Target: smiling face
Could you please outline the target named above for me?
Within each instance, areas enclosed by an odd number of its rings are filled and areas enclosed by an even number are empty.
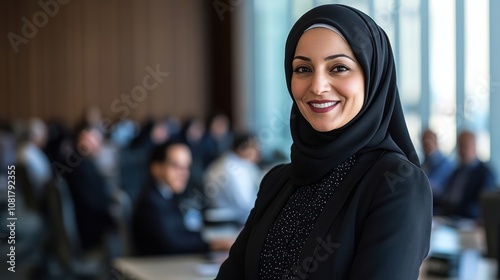
[[[363,71],[356,59],[350,47],[337,33],[325,28],[313,28],[302,35],[297,45],[292,65],[293,71],[291,82],[291,89],[293,97],[301,113],[314,129],[321,132],[330,131],[342,127],[355,117],[361,110],[364,100],[364,78]]]

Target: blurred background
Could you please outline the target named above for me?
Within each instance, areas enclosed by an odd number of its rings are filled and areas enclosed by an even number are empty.
[[[408,124],[416,146],[422,129],[429,127],[438,132],[444,152],[453,152],[457,131],[467,128],[479,134],[479,153],[484,160],[500,161],[500,148],[491,144],[500,141],[499,128],[492,120],[500,120],[498,110],[492,110],[499,101],[500,79],[497,47],[500,35],[496,29],[499,10],[495,1],[447,0],[438,1],[418,0],[368,0],[334,1],[313,0],[279,1],[242,0],[188,1],[133,0],[125,1],[40,1],[17,1],[1,0],[0,4],[2,40],[0,118],[8,121],[38,116],[44,120],[59,119],[72,126],[82,117],[84,109],[93,106],[98,107],[107,121],[115,123],[124,119],[139,121],[149,118],[173,116],[183,119],[194,116],[205,118],[212,112],[219,111],[228,115],[235,128],[251,128],[260,135],[265,157],[277,150],[288,156],[289,149],[288,116],[291,102],[285,86],[282,62],[285,38],[291,25],[303,12],[316,5],[333,2],[350,4],[371,15],[387,32],[391,40],[397,64],[400,90]],[[150,89],[140,89],[148,73],[147,68],[169,73]]]
[[[463,130],[473,131],[477,138],[478,159],[489,163],[496,174],[500,174],[500,111],[495,106],[500,105],[500,2],[495,0],[361,0],[339,1],[311,0],[182,0],[0,0],[0,98],[1,176],[7,177],[6,166],[20,162],[18,149],[21,143],[40,131],[44,135],[43,148],[57,179],[68,165],[68,154],[60,149],[64,139],[74,139],[77,128],[84,123],[99,130],[100,155],[96,164],[107,184],[114,190],[121,190],[128,198],[114,198],[116,203],[132,204],[145,174],[133,175],[130,171],[147,165],[145,141],[153,145],[175,137],[182,137],[192,123],[198,123],[195,134],[204,135],[210,132],[210,121],[217,115],[224,116],[227,131],[252,131],[260,142],[260,167],[264,171],[274,164],[288,160],[291,141],[288,123],[291,102],[284,79],[283,62],[285,39],[292,25],[304,12],[317,5],[329,3],[344,3],[355,7],[372,16],[387,33],[391,41],[397,67],[399,88],[408,126],[415,145],[422,156],[421,134],[428,127],[436,133],[441,150],[452,160],[457,160],[456,143],[458,133]],[[122,248],[116,251],[116,256],[125,254]]]

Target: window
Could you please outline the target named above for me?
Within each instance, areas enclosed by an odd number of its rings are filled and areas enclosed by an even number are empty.
[[[420,148],[420,132],[428,126],[437,132],[443,152],[453,155],[455,146],[457,130],[468,128],[478,134],[478,149],[481,159],[486,160],[490,159],[489,106],[490,97],[489,48],[489,0],[359,0],[341,1],[307,0],[279,1],[253,0],[252,35],[254,51],[253,67],[252,118],[252,124],[261,138],[265,155],[277,150],[288,156],[291,142],[288,123],[291,101],[286,86],[283,67],[283,57],[286,37],[293,23],[305,12],[315,6],[330,3],[343,3],[361,10],[373,17],[389,36],[393,48],[398,74],[398,84],[409,130],[417,149]],[[460,3],[464,3],[463,16],[457,13]],[[463,73],[463,82],[457,79]],[[456,65],[464,68],[457,72]],[[457,39],[463,38],[463,46]],[[463,59],[457,56],[463,54]]]

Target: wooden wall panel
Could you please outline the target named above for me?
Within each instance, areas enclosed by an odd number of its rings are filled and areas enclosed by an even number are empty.
[[[19,53],[15,52],[6,36],[10,31],[21,36],[24,23],[20,20],[25,17],[32,23],[34,13],[44,12],[36,0],[0,0],[0,31],[3,35],[0,47],[0,118],[14,119],[38,116],[44,119],[59,117],[73,124],[80,119],[85,108],[93,105],[99,107],[105,116],[111,119],[129,117],[141,120],[147,117],[156,117],[168,115],[185,116],[189,115],[204,116],[208,105],[206,101],[210,92],[208,68],[208,49],[211,43],[207,33],[207,6],[200,0],[177,1],[171,0],[73,0],[61,5],[53,17],[49,16],[46,24],[38,28],[36,35],[26,44],[19,45]],[[133,101],[134,107],[124,104],[122,95],[131,95],[134,87],[143,85],[144,76],[149,75],[146,67],[154,69],[158,66],[161,72],[170,72],[169,76],[165,78],[139,102]]]
[[[149,110],[153,112],[161,112],[161,116],[177,114],[174,99],[178,94],[169,96],[167,92],[174,92],[174,88],[175,80],[171,74],[174,70],[174,60],[175,56],[174,49],[174,40],[169,38],[173,38],[174,31],[176,27],[176,19],[175,21],[176,11],[173,1],[157,1],[159,5],[152,5],[149,7],[150,19],[150,57],[158,61],[152,61],[151,67],[155,67],[159,63],[161,71],[170,73],[156,88],[148,92],[147,102]]]
[[[150,2],[133,1],[133,14],[132,18],[133,22],[133,35],[135,39],[133,42],[133,54],[134,66],[131,70],[134,75],[133,76],[132,83],[129,88],[125,89],[125,94],[131,97],[133,88],[142,84],[142,78],[146,75],[145,67],[151,64],[151,60],[149,54],[149,49],[150,45],[149,40],[150,36],[149,23],[149,10]],[[136,118],[141,119],[147,117],[148,113],[147,106],[145,100],[140,101],[136,101],[132,98],[131,104],[135,104],[131,108],[131,115]]]
[[[99,88],[96,93],[100,96],[95,96],[94,98],[99,99],[100,103],[107,112],[110,110],[112,101],[114,99],[118,96],[119,80],[120,82],[118,67],[119,69],[118,63],[119,57],[118,53],[120,48],[118,34],[117,30],[120,28],[118,18],[118,6],[121,4],[117,1],[101,1],[102,8],[100,10],[99,42],[102,44],[99,47],[100,51],[99,68],[101,72],[99,76],[100,80],[99,84]]]
[[[176,82],[175,87],[175,91],[179,93],[176,97],[175,101],[178,105],[176,114],[197,115],[193,105],[206,104],[205,95],[198,95],[207,87],[206,70],[206,59],[208,56],[208,45],[204,44],[206,31],[191,24],[191,22],[203,23],[204,19],[203,15],[200,11],[201,2],[194,0],[182,1],[183,5],[177,6],[178,16],[176,26],[183,26],[183,29],[178,28],[174,29],[174,47],[176,55],[175,58],[175,68],[172,72],[172,77]],[[190,61],[182,59],[186,57],[192,57]],[[182,102],[190,99],[189,103]]]
[[[83,91],[84,85],[83,72],[84,74],[83,65],[83,52],[84,48],[83,43],[83,13],[82,15],[83,5],[82,1],[78,1],[64,7],[68,10],[66,14],[68,22],[67,34],[66,34],[68,42],[67,45],[68,51],[66,54],[67,61],[71,62],[68,67],[73,74],[68,76],[68,80],[67,87],[65,91],[67,94],[72,93],[69,101],[68,108],[71,112],[80,112],[85,104],[85,97]],[[72,122],[76,117],[77,116],[72,116]]]

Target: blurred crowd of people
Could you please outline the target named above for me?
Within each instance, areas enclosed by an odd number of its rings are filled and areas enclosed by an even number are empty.
[[[254,134],[247,132],[233,132],[228,116],[217,112],[205,120],[195,117],[181,121],[174,117],[147,120],[141,125],[132,120],[127,119],[111,124],[105,122],[99,109],[93,107],[88,109],[75,127],[71,127],[60,121],[45,122],[37,118],[9,122],[3,121],[0,125],[0,161],[2,168],[13,165],[16,173],[16,214],[20,221],[17,228],[19,270],[24,270],[27,279],[67,279],[72,276],[94,279],[109,278],[111,260],[119,256],[191,253],[202,253],[214,250],[227,250],[234,240],[230,238],[204,238],[203,230],[207,224],[241,227],[250,212],[263,174],[258,139]],[[7,200],[2,194],[0,213],[3,219],[7,214]],[[6,246],[4,240],[8,235],[5,229],[0,229],[1,246]],[[6,179],[2,179],[1,192],[7,192]],[[24,244],[30,248],[23,251]]]
[[[456,150],[457,158],[456,162],[452,161],[449,156],[443,154],[439,147],[438,135],[433,131],[427,128],[422,135],[422,144],[424,155],[422,166],[427,175],[431,185],[433,193],[434,215],[442,216],[454,219],[466,219],[478,222],[481,218],[480,196],[486,192],[497,190],[496,181],[496,176],[490,166],[478,158],[476,143],[476,135],[472,132],[467,130],[461,131],[457,137],[457,141]]]

